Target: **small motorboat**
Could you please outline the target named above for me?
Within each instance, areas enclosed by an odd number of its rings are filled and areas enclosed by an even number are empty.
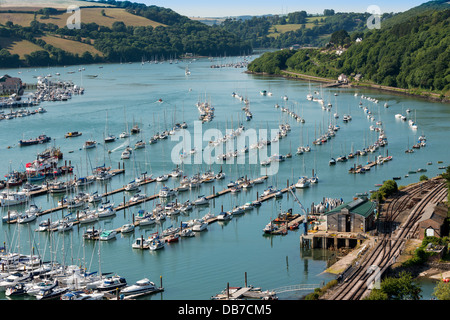
[[[126,279],[120,276],[116,275],[112,276],[105,279],[103,281],[96,289],[96,290],[105,292],[106,291],[110,291],[118,289],[116,288],[121,288],[126,286],[127,284]]]
[[[194,205],[205,205],[209,204],[209,200],[204,196],[198,196],[198,198],[194,201]]]
[[[132,243],[132,248],[135,249],[140,249],[144,250],[145,249],[149,249],[149,242],[148,240],[141,237],[142,238],[137,238],[133,244]]]
[[[150,242],[149,247],[149,249],[152,251],[158,250],[164,248],[165,244],[165,242],[158,239],[154,239]]]
[[[149,281],[149,279],[145,278],[138,281],[134,284],[130,286],[127,286],[120,291],[120,294],[122,294],[126,296],[138,294],[151,293],[159,290],[153,282]]]
[[[117,233],[115,230],[104,230],[99,236],[99,240],[106,241],[117,238],[116,237]]]
[[[128,233],[133,232],[135,228],[134,224],[124,224],[121,228],[121,230],[120,228],[121,233]]]
[[[69,290],[69,288],[60,288],[56,287],[56,288],[44,290],[42,290],[36,295],[36,299],[39,300],[44,300],[57,299],[59,298]]]
[[[69,132],[65,134],[65,138],[77,137],[82,135],[82,133],[77,131],[72,131],[74,132]]]
[[[226,212],[220,212],[222,213],[218,214],[217,219],[219,221],[226,221],[232,219],[232,215],[230,213]]]
[[[192,230],[196,232],[200,232],[206,230],[209,224],[202,220],[196,219],[193,224]]]

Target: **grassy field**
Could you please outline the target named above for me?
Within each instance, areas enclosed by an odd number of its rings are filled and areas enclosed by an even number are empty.
[[[114,22],[121,21],[130,26],[151,26],[155,27],[163,24],[147,19],[143,17],[134,15],[125,11],[125,9],[117,8],[80,8],[80,18],[82,23],[88,23],[93,22],[103,26],[111,27]],[[0,24],[4,25],[7,21],[11,21],[15,24],[18,24],[22,26],[29,26],[30,22],[34,20],[34,14],[30,13],[0,13]],[[67,20],[73,13],[64,13],[59,15],[50,15],[48,19],[41,19],[42,15],[37,15],[37,21],[44,23],[52,23],[60,27],[64,27],[67,23]],[[105,15],[101,14],[104,9]]]
[[[23,59],[25,54],[28,54],[34,51],[43,50],[42,48],[27,40],[23,40],[19,39],[11,38],[0,37],[0,44],[1,48],[5,48],[6,49],[12,54],[17,54]]]
[[[277,37],[281,34],[285,33],[286,32],[295,31],[301,28],[303,24],[286,24],[284,25],[273,25],[269,30],[269,37]],[[310,29],[316,26],[318,26],[324,24],[320,22],[320,19],[325,18],[325,16],[319,16],[317,17],[307,17],[307,23],[305,24],[305,28]],[[318,24],[313,23],[316,19],[318,22]]]
[[[74,54],[78,53],[80,55],[87,51],[91,53],[92,55],[97,54],[100,56],[103,56],[103,53],[94,48],[92,45],[87,44],[76,41],[65,39],[56,36],[48,35],[40,38],[47,43],[53,46]]]
[[[46,8],[65,9],[71,5],[75,5],[80,7],[87,6],[91,6],[106,7],[111,5],[94,2],[81,1],[71,0],[34,0],[30,1],[18,0],[1,0],[0,5],[0,10],[7,10],[11,9],[18,10],[28,10],[31,8],[37,9],[42,8]]]

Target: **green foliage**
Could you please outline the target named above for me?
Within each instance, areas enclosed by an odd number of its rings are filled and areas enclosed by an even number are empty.
[[[340,56],[335,54],[331,46],[317,50],[300,53],[285,64],[293,71],[321,77],[333,78],[342,73],[349,75],[362,74],[362,83],[366,82],[407,89],[413,92],[429,92],[446,93],[450,92],[450,19],[450,10],[443,10],[435,12],[431,11],[421,15],[414,16],[409,19],[391,27],[383,27],[379,29],[369,30],[363,33],[355,27],[350,35],[347,28],[335,29],[341,25],[337,22],[332,24],[334,29],[327,32],[332,33],[330,41],[336,44],[343,45],[351,43],[347,50]],[[325,33],[325,25],[310,29],[300,29],[289,33],[291,37],[295,33],[306,34],[310,32],[315,36],[319,33]],[[342,18],[339,13],[327,18],[326,21]],[[287,36],[286,33],[277,37],[277,41],[281,41]],[[356,38],[362,38],[362,42],[356,43]],[[296,43],[304,43],[305,39]]]
[[[304,297],[304,300],[317,300],[326,293],[326,291],[332,288],[338,284],[338,281],[336,280],[330,280],[325,286],[321,288],[315,288],[313,292],[309,294]]]
[[[253,72],[275,74],[280,74],[280,71],[286,68],[286,64],[289,58],[293,56],[296,51],[292,50],[285,49],[280,51],[272,52],[267,52],[263,54],[260,58],[256,59],[249,64],[248,69]]]
[[[350,43],[350,37],[347,31],[343,30],[341,30],[334,32],[331,36],[330,41],[331,43],[339,45],[345,45]]]
[[[9,36],[30,41],[44,49],[26,55],[24,61],[20,61],[16,55],[8,56],[4,51],[0,56],[0,67],[8,67],[22,65],[32,66],[65,65],[98,62],[140,61],[144,59],[178,57],[188,52],[199,55],[208,56],[239,55],[251,52],[252,48],[249,42],[242,41],[239,37],[221,28],[208,26],[180,15],[170,9],[154,6],[148,6],[127,1],[102,1],[123,8],[131,13],[143,16],[167,25],[154,28],[150,26],[127,26],[123,21],[115,21],[110,28],[93,23],[81,23],[81,29],[60,28],[56,25],[51,23],[43,23],[36,20],[32,21],[29,27],[24,27],[10,23],[4,27],[0,27],[0,36]],[[71,40],[83,42],[94,40],[94,47],[104,54],[103,58],[86,53],[81,55],[72,54],[50,45],[39,37],[48,33],[53,33]],[[54,13],[46,10],[41,13]]]
[[[419,179],[419,181],[427,181],[428,179],[429,178],[425,175],[421,175]]]
[[[431,91],[446,91],[450,89],[450,82],[447,76],[450,70],[449,62],[450,58],[450,10],[444,10],[439,12],[430,13],[414,17],[409,20],[391,27],[366,32],[361,43],[353,44],[342,56],[342,72],[346,74],[362,74],[364,79],[383,85],[412,89],[416,88]]]
[[[372,290],[371,294],[365,300],[419,300],[421,296],[420,294],[421,292],[420,286],[415,282],[411,274],[406,272],[401,272],[398,277],[387,277],[381,281],[380,289],[376,289]]]
[[[311,15],[305,16],[305,11],[290,13],[286,16],[269,16],[253,17],[250,19],[226,19],[219,27],[236,35],[243,41],[249,41],[253,47],[260,48],[286,48],[296,44],[311,46],[324,46],[329,40],[332,33],[339,30],[344,30],[348,32],[361,32],[367,29],[365,22],[370,15],[367,13],[338,13],[321,18],[320,25],[318,19],[315,19],[314,26],[307,28],[301,26],[308,24],[308,17],[315,17]],[[275,25],[285,25],[286,23],[293,24],[298,24],[299,28],[293,31],[289,31],[284,33],[277,33],[277,37],[270,36],[271,34],[270,30]]]
[[[446,282],[440,281],[435,287],[432,295],[438,299],[439,300],[450,300],[450,282],[444,283]]]
[[[398,187],[396,182],[393,180],[385,180],[383,184],[378,190],[377,192],[372,193],[371,198],[373,200],[377,200],[381,202],[398,191]]]

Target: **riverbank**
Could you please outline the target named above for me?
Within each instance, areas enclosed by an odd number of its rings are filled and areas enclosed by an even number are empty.
[[[260,73],[254,72],[247,70],[245,73],[257,75],[271,76],[276,77],[281,77],[289,79],[309,81],[320,83],[324,83],[329,85],[334,84],[337,85],[333,87],[358,88],[365,88],[378,90],[391,93],[392,94],[397,94],[420,98],[432,101],[446,103],[450,103],[450,96],[445,96],[441,95],[441,94],[423,91],[419,89],[408,89],[393,87],[385,86],[373,83],[359,82],[339,83],[334,79],[315,76],[285,70],[281,70],[281,74],[274,75],[262,72]]]

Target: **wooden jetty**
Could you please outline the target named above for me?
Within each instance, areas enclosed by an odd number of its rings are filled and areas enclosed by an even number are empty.
[[[125,209],[150,201],[154,200],[159,198],[159,194],[155,194],[144,198],[139,200],[130,202],[131,201],[125,202],[125,201],[113,209],[116,211],[125,210]],[[213,194],[206,197],[208,200],[216,198],[227,193],[231,192],[231,188],[225,189],[216,193],[214,192],[215,187],[213,185]],[[38,214],[39,216],[47,214],[67,208],[67,205],[63,205],[51,209],[45,210]],[[102,195],[102,197],[114,194],[125,191],[124,187],[108,192]],[[157,179],[148,179],[140,183],[140,186],[149,183],[153,182]],[[259,201],[265,201],[271,198],[275,194],[272,194]],[[264,180],[268,178],[268,176],[263,176]],[[285,192],[289,189],[285,188],[287,189],[281,192]],[[253,182],[257,179],[250,181]],[[122,170],[124,169],[119,169]]]
[[[27,194],[31,197],[34,197],[46,194],[50,192],[50,189],[47,184],[46,186],[41,188],[40,190],[30,192]],[[113,176],[124,173],[126,169],[122,169],[118,168],[120,169],[113,169],[109,171]],[[92,175],[91,177],[88,178],[92,178]]]
[[[222,292],[211,297],[212,300],[229,300],[246,299],[244,298],[251,299],[263,299],[267,300],[272,299],[277,299],[276,292],[272,290],[268,290],[264,291],[260,288],[256,288],[251,285],[247,285],[247,272],[245,272],[245,285],[242,287],[230,287],[228,282],[226,289],[222,291]]]

